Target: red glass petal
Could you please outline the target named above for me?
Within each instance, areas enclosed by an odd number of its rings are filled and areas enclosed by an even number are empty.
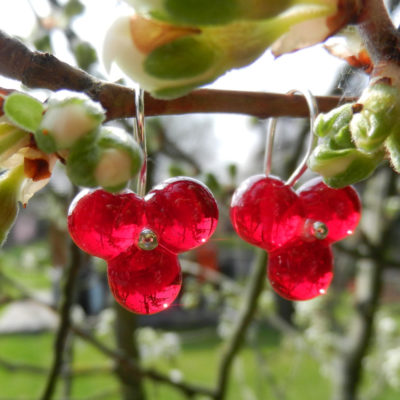
[[[143,224],[143,199],[130,192],[115,195],[100,189],[95,190],[83,190],[73,201],[69,209],[68,222],[68,226],[70,234],[75,243],[83,250],[95,256],[107,259],[114,257],[126,250],[132,245],[134,238],[138,236],[138,231]]]
[[[109,261],[108,266],[108,278],[110,288],[117,302],[132,312],[140,314],[152,314],[165,310],[173,303],[179,292],[182,284],[181,271],[177,256],[159,247],[153,250],[149,251],[140,250],[133,247],[129,251]]]
[[[327,243],[331,243],[342,239],[352,234],[356,228],[360,219],[361,213],[361,203],[358,195],[354,188],[349,186],[339,189],[330,188],[319,177],[311,180],[299,188],[298,193],[303,205],[307,218],[314,220],[323,222],[328,228],[328,236],[323,241]]]
[[[268,265],[268,277],[273,288],[278,294],[287,299],[292,300],[308,300],[326,293],[333,277],[333,257],[330,247],[320,242],[308,242],[298,244],[294,246],[286,246],[270,254]]]
[[[146,215],[149,228],[156,232],[159,238],[159,243],[170,251],[177,253],[184,252],[199,246],[207,241],[216,229],[218,218],[218,208],[215,200],[212,194],[207,187],[197,180],[185,177],[181,177],[168,180],[151,190],[145,198],[146,204]]]
[[[232,223],[239,236],[250,243],[265,249],[271,251],[281,246],[295,238],[302,231],[303,219],[303,213],[301,205],[296,193],[290,187],[285,185],[280,179],[274,177],[262,175],[257,175],[249,178],[242,183],[235,192],[232,199],[230,215]]]

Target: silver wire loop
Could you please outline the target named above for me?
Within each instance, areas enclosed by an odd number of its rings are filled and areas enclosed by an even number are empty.
[[[138,143],[142,150],[144,155],[144,159],[142,167],[139,176],[137,184],[137,194],[142,197],[144,197],[146,191],[147,171],[147,146],[146,142],[145,121],[144,94],[144,90],[140,88],[135,88],[135,101],[136,115],[134,127],[134,135],[135,139]]]
[[[305,156],[299,165],[286,182],[286,185],[292,186],[297,182],[307,169],[307,162],[318,141],[318,137],[314,133],[314,123],[318,113],[318,106],[315,98],[309,90],[296,90],[298,89],[287,92],[287,94],[292,95],[298,93],[305,97],[310,113],[310,131],[308,147]],[[271,171],[273,145],[277,122],[277,118],[275,117],[270,119],[268,127],[267,136],[264,166],[265,164],[265,175],[268,176]]]

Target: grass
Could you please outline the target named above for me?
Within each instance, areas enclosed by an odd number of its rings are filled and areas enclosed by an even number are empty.
[[[228,396],[228,400],[239,400],[246,399],[246,393],[253,392],[256,399],[272,399],[271,382],[286,382],[283,387],[287,393],[287,400],[328,398],[329,386],[327,381],[318,376],[318,366],[311,360],[305,357],[293,361],[293,354],[281,351],[277,345],[279,339],[273,331],[266,331],[262,336],[261,346],[254,349],[246,346],[235,364]],[[211,387],[215,384],[218,361],[221,349],[221,342],[211,330],[206,331],[182,333],[182,350],[179,356],[172,364],[161,360],[151,365],[167,374],[172,368],[181,370],[186,381]],[[103,400],[119,400],[118,383],[112,372],[112,365],[109,360],[82,340],[77,339],[74,344],[74,371],[103,367],[105,371],[91,375],[77,375],[73,382],[73,399],[89,398],[104,392],[111,393]],[[53,334],[48,333],[33,335],[0,336],[0,358],[18,363],[32,364],[48,368],[51,362]],[[45,384],[45,375],[36,375],[19,372],[13,372],[0,368],[0,379],[1,384],[0,400],[21,400],[38,398]],[[185,397],[177,391],[165,385],[146,382],[146,389],[150,400],[183,400]],[[261,351],[265,364],[260,362]],[[113,339],[107,337],[102,339],[109,342]],[[270,378],[265,379],[265,371]],[[311,378],[313,383],[310,387],[309,383]],[[58,390],[63,389],[60,384]]]
[[[251,341],[242,350],[233,367],[227,400],[313,400],[330,399],[332,390],[331,382],[321,374],[320,365],[304,350],[297,348],[295,342],[281,341],[281,336],[267,326],[260,326],[250,334]],[[222,343],[213,329],[179,332],[183,349],[175,360],[158,360],[148,365],[169,375],[172,370],[179,370],[186,382],[203,385],[212,388],[215,384]],[[92,399],[111,400],[120,400],[119,384],[113,372],[113,363],[101,353],[79,338],[75,338],[73,346],[73,369],[75,373],[72,386],[72,400]],[[51,287],[49,273],[49,257],[46,243],[36,243],[32,246],[14,247],[11,251],[3,252],[0,264],[1,271],[32,290],[42,290]],[[8,335],[0,336],[0,360],[6,360],[17,364],[34,365],[47,369],[51,366],[54,336],[51,332],[31,335]],[[8,370],[0,364],[0,400],[31,400],[38,399],[43,390],[47,375]],[[146,390],[149,400],[186,400],[180,392],[169,386],[146,380]],[[375,399],[384,400],[397,400],[400,396],[395,390],[387,388]],[[61,393],[64,389],[62,380],[60,380],[54,400],[62,399]],[[19,294],[8,286],[2,285],[2,294]],[[346,321],[348,316],[346,304],[339,310],[344,313],[338,317]],[[110,335],[100,338],[114,348],[113,337]],[[366,390],[370,380],[375,377],[368,376],[366,380]],[[399,310],[390,310],[393,315],[400,315]],[[89,374],[82,372],[96,369],[96,373]]]

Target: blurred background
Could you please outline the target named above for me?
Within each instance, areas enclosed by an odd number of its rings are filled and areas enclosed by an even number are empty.
[[[135,316],[116,306],[108,289],[105,262],[81,253],[71,245],[66,226],[67,210],[74,191],[61,165],[56,168],[50,184],[36,195],[21,212],[0,255],[0,400],[33,399],[131,400],[160,399],[164,400],[222,398],[213,391],[227,375],[226,400],[311,400],[328,399],[395,400],[400,396],[400,199],[400,178],[384,165],[367,181],[356,186],[363,203],[362,222],[354,235],[334,246],[335,278],[328,294],[312,301],[293,303],[276,296],[266,281],[252,307],[251,319],[243,325],[243,309],[247,307],[251,276],[263,255],[237,237],[229,221],[229,205],[233,191],[246,177],[263,172],[266,121],[243,116],[214,114],[146,118],[149,156],[149,188],[171,176],[183,175],[197,178],[208,185],[217,199],[221,217],[217,231],[206,245],[180,256],[184,278],[183,291],[169,310],[153,316]],[[107,79],[132,86],[132,82],[115,69],[108,77],[101,63],[102,39],[108,27],[117,16],[131,11],[123,2],[114,0],[3,0],[0,7],[0,29],[21,39],[31,48],[52,53],[65,62],[83,69],[101,79]],[[249,67],[226,74],[210,87],[222,89],[277,92],[306,88],[318,95],[358,96],[367,83],[367,76],[328,54],[321,45],[274,60],[269,52]],[[282,118],[278,124],[272,172],[283,179],[289,176],[303,156],[303,145],[309,138],[307,120]],[[23,88],[18,82],[0,77],[0,87],[25,90],[44,101],[50,92]],[[132,120],[120,120],[111,123],[132,131]],[[387,3],[395,22],[398,0]],[[56,364],[59,368],[60,378],[52,376]],[[313,175],[306,173],[300,184]],[[76,268],[71,279],[71,262]]]

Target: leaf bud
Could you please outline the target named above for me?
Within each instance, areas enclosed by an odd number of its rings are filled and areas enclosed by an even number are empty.
[[[369,177],[383,159],[385,151],[381,150],[374,153],[365,153],[355,148],[341,149],[337,150],[333,149],[326,144],[322,143],[314,150],[308,162],[309,168],[313,171],[321,175],[325,183],[330,187],[339,188],[356,183]]]
[[[362,105],[360,112],[355,113],[350,123],[350,129],[353,140],[358,148],[367,152],[374,152],[382,146],[387,137],[393,133],[397,133],[400,129],[400,90],[393,86],[383,83],[376,83],[366,88],[359,99],[358,103]]]

